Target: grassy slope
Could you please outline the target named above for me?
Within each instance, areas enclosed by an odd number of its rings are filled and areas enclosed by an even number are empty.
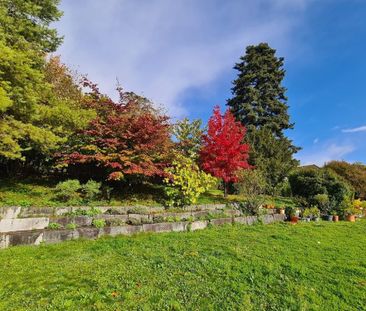
[[[0,180],[0,206],[65,206],[65,203],[55,201],[55,194],[53,188],[55,185],[45,181],[41,182],[29,181],[22,182],[9,180]],[[110,205],[114,206],[121,205],[137,205],[154,206],[162,204],[161,199],[163,195],[162,187],[151,185],[145,185],[140,189],[136,189],[131,193],[120,191],[114,191],[110,202],[105,201],[93,202],[92,205]],[[233,201],[240,201],[244,198],[237,195],[230,195],[225,199],[221,190],[214,190],[202,195],[199,199],[198,204],[225,203]],[[293,205],[292,199],[286,198],[273,198],[268,197],[265,201],[268,203],[276,204],[276,206]],[[84,203],[80,202],[81,206]]]
[[[173,233],[99,239],[95,241],[71,241],[60,244],[37,247],[17,247],[0,251],[1,272],[0,277],[0,310],[237,310],[366,310],[366,220],[357,223],[322,223],[302,224],[294,226],[283,224],[263,226],[229,226],[188,233]]]

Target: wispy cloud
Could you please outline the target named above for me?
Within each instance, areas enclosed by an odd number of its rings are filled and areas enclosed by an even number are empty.
[[[302,165],[316,164],[317,165],[322,166],[323,164],[332,160],[342,160],[347,155],[351,153],[356,150],[355,146],[350,143],[339,144],[333,143],[325,144],[320,147],[316,147],[316,149],[309,150],[309,149],[304,152],[300,152],[298,158]]]
[[[358,127],[354,128],[344,129],[341,131],[344,133],[349,133],[364,132],[366,131],[366,125],[365,125]]]
[[[279,54],[283,55],[292,41],[297,28],[301,22],[304,11],[311,0],[242,0],[238,1],[204,0],[153,0],[149,1],[119,0],[89,0],[86,6],[85,1],[63,0],[61,7],[64,11],[64,15],[57,27],[60,33],[65,35],[65,41],[59,52],[68,65],[77,65],[76,69],[83,73],[89,73],[90,78],[100,84],[102,90],[111,95],[114,91],[116,76],[124,88],[143,94],[159,104],[163,104],[173,116],[188,114],[181,101],[184,92],[192,88],[206,87],[226,73],[231,72],[233,66],[243,52],[246,45],[267,41],[279,49]]]

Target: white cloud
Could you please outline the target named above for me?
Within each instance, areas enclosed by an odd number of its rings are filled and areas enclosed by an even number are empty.
[[[323,164],[332,160],[342,160],[347,155],[351,153],[356,150],[355,146],[353,144],[349,143],[338,144],[334,143],[324,144],[322,147],[315,147],[317,148],[312,150],[308,149],[304,152],[299,152],[297,157],[300,161],[302,165],[316,164],[317,165],[322,166]]]
[[[345,129],[342,130],[343,133],[351,133],[362,132],[366,131],[366,125],[358,127],[355,128]]]
[[[243,52],[246,45],[267,41],[279,50],[279,54],[283,55],[293,39],[293,35],[301,22],[303,12],[310,0],[264,0],[252,1],[248,0],[232,1],[161,0],[147,1],[121,0],[94,0],[84,1],[64,0],[61,5],[64,15],[57,27],[65,37],[64,43],[58,51],[66,63],[83,73],[88,73],[90,78],[99,84],[102,90],[112,95],[115,87],[117,77],[124,88],[144,95],[159,104],[165,105],[173,116],[179,116],[188,113],[182,105],[181,98],[182,94],[189,89],[206,86],[214,82],[222,75],[231,71],[234,64]]]

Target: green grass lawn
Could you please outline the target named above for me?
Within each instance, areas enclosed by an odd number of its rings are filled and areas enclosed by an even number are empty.
[[[16,247],[0,251],[1,270],[0,275],[0,310],[293,310],[366,310],[366,220],[355,223],[330,223],[326,222],[301,224],[293,226],[288,224],[214,227],[201,231],[183,233],[145,234],[129,237],[105,238],[94,241],[71,241],[60,244],[35,247]]]

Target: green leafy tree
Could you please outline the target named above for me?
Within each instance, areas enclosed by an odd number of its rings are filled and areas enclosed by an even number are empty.
[[[337,208],[345,198],[352,198],[354,191],[345,181],[332,171],[328,169],[309,169],[299,168],[288,177],[293,195],[303,198],[308,206],[315,204],[319,204],[319,194],[326,194],[329,199],[327,204],[333,209]]]
[[[343,178],[355,189],[355,193],[358,198],[366,199],[366,165],[359,163],[353,163],[353,164],[343,161],[331,161],[324,166],[330,169]]]
[[[50,24],[58,20],[62,14],[57,7],[59,0],[45,0],[41,1],[27,0],[0,0],[0,162],[5,162],[11,160],[20,160],[24,161],[40,155],[50,155],[75,129],[84,125],[89,116],[80,106],[80,102],[71,96],[67,98],[57,93],[56,89],[60,88],[55,82],[56,77],[52,77],[45,72],[50,69],[46,60],[47,53],[55,51],[61,42],[61,38],[57,34],[56,30],[50,28]],[[69,75],[63,67],[64,77]]]
[[[260,169],[267,182],[266,192],[269,194],[277,194],[280,185],[285,182],[285,179],[293,168],[297,167],[299,163],[296,159],[293,158],[293,154],[297,151],[297,148],[293,146],[291,140],[285,137],[280,138],[274,136],[267,127],[248,133],[248,139],[251,145],[250,152],[250,160],[252,165]]]
[[[300,149],[292,145],[292,141],[285,137],[284,131],[293,128],[294,124],[290,122],[288,111],[287,98],[285,94],[286,88],[282,86],[282,82],[285,76],[285,71],[283,67],[284,59],[276,56],[276,50],[272,49],[267,43],[260,43],[259,45],[247,47],[245,55],[240,58],[240,62],[236,64],[234,68],[239,72],[236,80],[234,80],[232,90],[233,96],[227,103],[237,120],[241,122],[247,129],[247,135],[246,140],[251,146],[251,150],[249,163],[261,169],[266,177],[269,187],[272,192],[276,185],[281,182],[291,169],[297,166],[298,162],[293,159],[293,155]]]
[[[173,134],[177,140],[176,147],[179,152],[186,156],[194,159],[198,159],[198,154],[201,147],[203,131],[202,128],[202,122],[200,119],[194,120],[191,123],[187,117],[182,120],[177,122],[173,127]]]
[[[206,173],[200,170],[198,166],[192,158],[186,157],[179,153],[177,153],[171,167],[166,169],[168,176],[165,180],[166,185],[165,190],[167,198],[166,204],[169,206],[184,206],[192,204],[196,204],[200,195],[213,187],[217,183],[217,179]]]

